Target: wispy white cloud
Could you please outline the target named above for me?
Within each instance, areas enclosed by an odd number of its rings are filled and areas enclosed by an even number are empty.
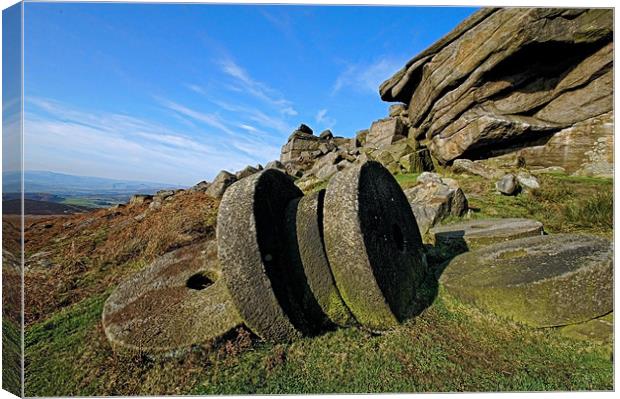
[[[218,62],[222,72],[232,78],[235,84],[227,86],[230,90],[247,93],[278,109],[278,111],[285,115],[294,116],[298,114],[294,108],[292,102],[288,100],[278,91],[272,88],[268,85],[252,78],[249,73],[230,58],[224,58]]]
[[[123,114],[100,112],[88,112],[48,99],[30,98],[27,105],[24,131],[27,144],[26,169],[44,169],[68,173],[116,178],[127,178],[166,182],[189,185],[204,179],[211,179],[220,169],[238,170],[249,164],[254,164],[276,158],[280,152],[278,146],[262,138],[235,131],[222,120],[174,102],[166,104],[181,114],[203,123],[207,128],[182,133],[156,122]],[[231,135],[221,133],[221,127],[230,130]]]
[[[247,118],[248,122],[246,125],[250,125],[250,121],[256,123],[262,127],[264,131],[271,132],[276,132],[282,135],[287,135],[294,129],[294,123],[289,123],[285,116],[280,116],[276,114],[268,114],[255,106],[250,106],[235,104],[225,101],[213,98],[210,96],[204,96],[207,100],[221,109],[235,114],[236,118]]]
[[[392,58],[383,58],[369,64],[359,63],[361,64],[349,64],[337,78],[332,88],[332,95],[336,94],[347,87],[356,91],[377,94],[381,83],[395,73],[405,62],[401,60]]]
[[[336,120],[328,115],[328,110],[326,109],[322,109],[317,112],[317,113],[315,117],[315,121],[320,125],[324,127],[329,129],[333,128],[336,123]]]
[[[169,109],[194,120],[215,128],[230,135],[235,135],[235,132],[229,128],[217,114],[201,112],[175,102],[158,97],[157,99],[160,104]]]

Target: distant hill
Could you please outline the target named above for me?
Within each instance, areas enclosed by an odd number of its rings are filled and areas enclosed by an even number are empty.
[[[25,199],[24,202],[25,211],[24,213],[28,215],[52,215],[73,214],[91,211],[92,208],[76,205],[68,205],[45,201],[40,201]],[[3,214],[17,215],[21,213],[20,199],[4,200],[3,203]]]
[[[47,171],[24,171],[24,186],[27,193],[75,194],[112,193],[125,193],[129,194],[138,193],[152,193],[162,189],[172,189],[181,187],[166,183],[126,180],[121,180],[87,176],[72,175]],[[3,187],[19,187],[19,181],[20,177],[19,172],[10,171],[3,173]],[[8,192],[14,191],[12,190],[5,190]]]

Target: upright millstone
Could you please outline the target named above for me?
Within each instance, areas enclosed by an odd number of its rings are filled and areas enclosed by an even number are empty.
[[[245,324],[255,333],[263,339],[274,342],[290,341],[307,333],[308,324],[303,309],[303,290],[299,289],[298,273],[293,269],[297,263],[292,259],[287,245],[288,237],[285,219],[285,213],[288,203],[304,195],[286,174],[275,169],[268,169],[237,181],[225,193],[220,205],[217,222],[218,255],[221,263],[223,276],[232,298]]]
[[[394,327],[400,322],[414,315],[422,309],[428,275],[428,271],[421,238],[415,219],[404,193],[392,175],[380,163],[371,161],[348,169],[336,175],[327,186],[324,207],[324,236],[326,251],[336,283],[344,301],[358,322],[371,330],[380,331]]]
[[[320,306],[321,314],[327,319],[338,326],[350,326],[356,324],[354,319],[341,297],[334,280],[325,251],[323,239],[323,209],[325,189],[318,192],[312,193],[291,202],[287,210],[288,225],[295,244],[290,247],[298,254],[302,270],[309,289],[307,302]]]

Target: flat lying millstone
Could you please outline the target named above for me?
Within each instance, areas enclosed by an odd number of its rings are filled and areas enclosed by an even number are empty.
[[[595,236],[562,234],[523,238],[507,242],[502,242],[460,255],[450,261],[441,276],[440,281],[449,292],[460,299],[514,320],[536,327],[553,327],[584,322],[608,313],[613,310],[613,268],[612,263],[613,251],[611,242]]]
[[[421,237],[411,208],[402,190],[390,172],[377,162],[370,161],[347,169],[334,176],[327,186],[324,207],[324,238],[326,251],[336,284],[345,303],[360,324],[374,331],[387,330],[420,311],[419,297],[423,292],[422,288],[428,273]]]
[[[102,315],[104,331],[114,350],[118,352],[137,353],[158,356],[170,356],[183,354],[195,346],[211,343],[230,331],[241,325],[242,321],[235,308],[223,282],[220,278],[219,264],[217,260],[215,241],[189,246],[169,253],[157,259],[149,266],[135,274],[119,286],[105,302]]]
[[[340,326],[350,326],[356,324],[354,318],[342,299],[335,283],[325,251],[323,240],[323,209],[325,190],[321,190],[305,196],[300,199],[293,200],[289,206],[289,226],[294,229],[293,235],[297,244],[295,249],[299,255],[302,269],[309,288],[309,302],[316,301],[326,318]]]
[[[299,266],[291,257],[287,243],[288,239],[288,232],[285,221],[285,213],[288,203],[304,195],[286,174],[276,169],[268,169],[247,177],[231,185],[223,196],[218,213],[217,228],[218,256],[222,267],[223,279],[246,326],[263,339],[274,342],[283,342],[304,336],[308,325],[306,316],[303,311],[303,291],[299,289],[298,272],[292,269]]]
[[[507,241],[519,238],[534,236],[539,236],[543,234],[543,224],[535,220],[522,218],[507,218],[503,219],[488,219],[474,220],[458,223],[439,226],[430,229],[430,236],[435,245],[462,246],[466,250],[474,249],[499,242]]]

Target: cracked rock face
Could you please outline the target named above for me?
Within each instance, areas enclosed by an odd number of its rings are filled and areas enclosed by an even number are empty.
[[[545,153],[554,163],[540,166],[562,166],[572,173],[578,170],[591,175],[609,174],[610,138],[613,134],[613,126],[606,124],[613,109],[613,13],[611,9],[485,8],[477,12],[432,46],[411,60],[397,73],[380,86],[381,99],[406,103],[411,135],[425,138],[434,157],[441,163],[449,163],[458,158],[481,159],[509,154],[533,147],[539,147],[537,153]],[[528,163],[537,164],[536,158],[524,151],[522,155]],[[596,119],[608,114],[602,122]],[[570,129],[580,131],[577,136]],[[556,134],[563,136],[555,141]]]
[[[495,244],[460,255],[451,260],[441,275],[440,281],[450,293],[464,301],[469,302],[498,314],[535,327],[545,327],[560,326],[584,322],[605,315],[613,310],[613,247],[610,241],[595,236],[560,234],[524,238]]]

